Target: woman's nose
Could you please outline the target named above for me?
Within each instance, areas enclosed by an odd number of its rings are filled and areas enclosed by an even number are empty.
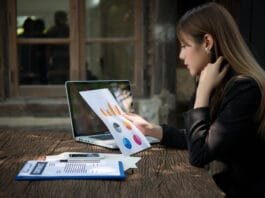
[[[184,54],[182,49],[179,53],[179,59],[184,60]]]

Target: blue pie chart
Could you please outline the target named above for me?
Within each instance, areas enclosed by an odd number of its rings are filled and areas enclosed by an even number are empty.
[[[116,131],[117,132],[121,133],[122,131],[122,130],[119,124],[117,123],[113,123],[113,126]]]
[[[132,147],[132,145],[130,141],[128,140],[130,139],[124,138],[123,137],[123,142],[124,146],[128,149],[131,149]]]

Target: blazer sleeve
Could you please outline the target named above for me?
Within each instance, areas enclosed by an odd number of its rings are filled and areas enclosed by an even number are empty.
[[[216,119],[210,123],[210,109],[207,107],[192,109],[184,114],[184,120],[187,132],[186,131],[187,144],[189,155],[189,160],[192,165],[201,167],[214,160],[228,160],[235,157],[237,152],[242,148],[239,147],[248,147],[243,142],[247,143],[247,139],[257,130],[257,124],[254,119],[259,105],[261,96],[259,88],[256,82],[252,79],[243,80],[241,79],[229,84],[229,87],[225,89],[224,98],[222,102]]]
[[[187,131],[184,129],[178,129],[174,127],[169,126],[164,124],[161,125],[161,126],[163,130],[163,137],[160,143],[160,144],[164,145],[168,147],[172,147],[180,149],[187,149],[187,144],[185,132]]]

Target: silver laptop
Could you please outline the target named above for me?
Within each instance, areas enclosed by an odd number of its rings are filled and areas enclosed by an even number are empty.
[[[133,111],[133,101],[130,84],[130,81],[126,80],[94,80],[92,81],[68,81],[65,83],[67,98],[72,127],[72,133],[75,140],[78,141],[92,144],[114,149],[118,148],[115,142],[113,137],[106,127],[103,122],[93,111],[89,106],[83,99],[79,93],[80,91],[91,90],[95,89],[108,88],[121,107],[125,112],[129,112]],[[146,137],[150,143],[156,143],[160,141],[153,137]]]

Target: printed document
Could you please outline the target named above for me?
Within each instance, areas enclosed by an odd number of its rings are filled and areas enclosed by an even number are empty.
[[[62,179],[124,179],[125,175],[122,162],[116,161],[112,161],[111,163],[104,161],[95,161],[77,162],[57,161],[46,161],[32,160],[26,162],[16,177],[16,180],[39,180]]]
[[[123,116],[124,112],[120,107],[114,97],[108,89],[98,89],[96,90],[92,90],[79,92],[85,101],[104,123],[109,130],[112,135],[113,135],[114,139],[120,150],[124,155],[131,155],[141,151],[150,147],[150,144],[146,138],[132,122],[127,119]]]

